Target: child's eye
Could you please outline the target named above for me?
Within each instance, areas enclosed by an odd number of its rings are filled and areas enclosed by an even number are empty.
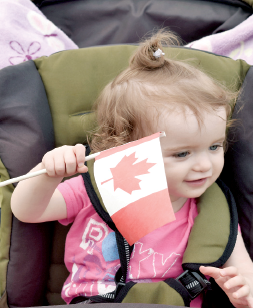
[[[218,144],[214,145],[213,145],[208,148],[212,151],[216,151],[218,148],[223,147],[223,145]]]
[[[184,158],[185,157],[190,153],[186,151],[187,152],[182,152],[174,154],[173,156],[179,158]]]

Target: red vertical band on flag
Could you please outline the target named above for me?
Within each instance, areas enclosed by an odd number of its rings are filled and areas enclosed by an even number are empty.
[[[119,231],[127,241],[131,245],[147,234],[164,225],[176,219],[172,208],[171,203],[167,189],[165,189],[138,200],[121,209],[111,216],[111,217]]]
[[[160,137],[160,132],[154,134],[140,139],[132,142],[130,142],[121,146],[116,147],[103,151],[97,156],[95,157],[95,161],[99,159],[100,159],[104,158],[108,156],[124,150],[128,149],[128,148],[136,146],[141,144],[152,140],[156,138]]]

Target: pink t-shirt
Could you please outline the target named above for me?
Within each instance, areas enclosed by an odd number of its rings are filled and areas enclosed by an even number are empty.
[[[120,265],[115,236],[115,234],[103,221],[95,211],[86,192],[82,177],[82,175],[63,182],[57,187],[64,197],[67,207],[67,218],[59,222],[65,225],[73,222],[66,239],[65,256],[65,264],[70,273],[63,287],[62,294],[63,299],[69,304],[74,297],[82,295],[88,297],[95,295],[108,293],[115,289],[114,277]],[[182,208],[175,214],[176,220],[159,228],[145,236],[135,243],[133,251],[131,255],[127,279],[139,282],[156,282],[170,278],[175,278],[183,272],[182,266],[182,258],[187,245],[188,238],[195,218],[198,214],[195,199],[188,199]],[[199,297],[190,303],[192,307],[201,307],[201,298]]]

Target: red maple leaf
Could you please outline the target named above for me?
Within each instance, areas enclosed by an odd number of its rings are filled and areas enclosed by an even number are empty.
[[[121,160],[114,168],[110,168],[113,177],[107,180],[102,182],[101,185],[113,179],[114,181],[114,191],[118,188],[119,188],[130,194],[135,190],[139,190],[141,189],[139,183],[142,180],[137,179],[136,176],[144,174],[148,174],[149,172],[148,170],[156,164],[154,163],[149,163],[147,162],[148,158],[139,162],[135,164],[134,163],[139,159],[135,157],[135,152],[128,156],[125,155]]]

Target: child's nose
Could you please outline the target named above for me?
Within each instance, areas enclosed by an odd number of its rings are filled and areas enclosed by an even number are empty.
[[[206,153],[202,153],[196,157],[195,163],[193,167],[194,171],[199,172],[206,172],[210,170],[212,166],[212,164],[209,155]]]

